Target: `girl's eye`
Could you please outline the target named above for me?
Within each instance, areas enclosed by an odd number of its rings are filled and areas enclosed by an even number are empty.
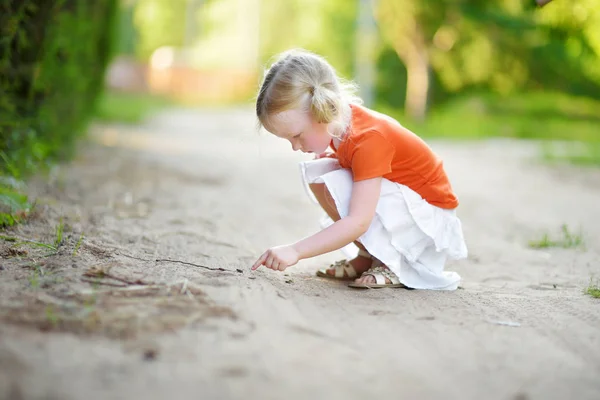
[[[296,135],[292,138],[296,139],[300,137],[301,135],[301,133]]]

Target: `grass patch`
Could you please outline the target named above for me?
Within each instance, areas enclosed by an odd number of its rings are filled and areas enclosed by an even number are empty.
[[[0,170],[0,229],[12,226],[23,221],[27,216],[30,210],[31,206],[28,201],[28,196],[24,194],[25,188],[24,183],[20,180],[21,172],[18,168],[4,152],[0,151],[0,159],[3,163],[3,167]],[[2,175],[4,173],[9,175]]]
[[[540,240],[533,240],[529,242],[529,247],[537,249],[554,247],[567,248],[573,248],[583,246],[583,240],[581,234],[575,234],[571,232],[566,224],[563,224],[561,228],[562,236],[560,239],[552,239],[546,232]]]
[[[106,91],[99,100],[95,112],[95,118],[98,120],[108,122],[138,123],[154,112],[178,104],[174,101],[166,98],[153,95],[143,94],[120,93],[116,92]]]
[[[54,245],[53,247],[57,250],[63,242],[64,236],[63,238],[64,230],[64,223],[62,219],[63,218],[61,218],[58,225],[56,226],[55,231],[55,236]]]
[[[55,229],[55,236],[54,240],[52,244],[45,243],[32,240],[17,239],[17,238],[6,236],[0,236],[0,238],[6,241],[11,241],[16,243],[10,247],[14,248],[20,246],[26,245],[43,248],[51,250],[51,252],[47,255],[52,255],[57,253],[60,247],[64,241],[64,222],[61,218]],[[80,244],[78,241],[78,247]]]
[[[23,192],[16,180],[14,184],[11,184],[9,179],[0,177],[1,178],[0,183],[0,228],[12,226],[25,220],[29,213],[31,206],[28,201],[27,197]]]
[[[504,96],[489,94],[472,94],[459,97],[431,111],[426,121],[421,123],[411,121],[405,117],[401,111],[382,107],[375,107],[380,111],[391,115],[420,136],[432,138],[465,139],[481,139],[493,137],[501,137],[526,139],[598,142],[600,138],[598,127],[600,123],[600,101],[562,93],[540,92],[530,92]]]
[[[78,251],[82,243],[84,238],[84,234],[82,232],[72,253],[73,258],[74,257],[77,256]]]
[[[594,284],[592,278],[590,278],[590,282],[588,287],[586,288],[585,293],[586,294],[591,296],[595,298],[600,298],[600,287],[597,280]]]
[[[25,245],[29,245],[31,246],[45,248],[51,250],[56,253],[57,249],[57,248],[52,245],[44,243],[31,240],[24,240],[14,244],[12,247],[15,247]]]

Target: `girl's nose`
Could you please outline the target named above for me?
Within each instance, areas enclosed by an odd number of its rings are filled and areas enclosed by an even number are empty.
[[[293,141],[295,142],[292,142],[292,145],[293,151],[297,151],[300,147],[299,143],[297,141]]]

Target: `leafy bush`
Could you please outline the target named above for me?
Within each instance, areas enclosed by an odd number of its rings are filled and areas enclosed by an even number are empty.
[[[20,0],[0,0],[0,175],[21,179],[52,162],[70,155],[76,137],[82,133],[103,87],[105,70],[112,55],[114,26],[119,0]],[[17,205],[26,205],[26,199],[22,198],[14,188],[0,182],[0,226],[14,224],[19,211]]]
[[[53,1],[35,0],[0,0],[0,150],[7,159],[0,166],[0,174],[25,174],[35,171],[49,161],[56,160],[69,154],[76,136],[81,133],[93,110],[95,102],[103,87],[105,70],[112,52],[113,42],[113,26],[118,6],[117,0],[57,0]]]

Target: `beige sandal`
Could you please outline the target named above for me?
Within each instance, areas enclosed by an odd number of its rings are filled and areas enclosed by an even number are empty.
[[[392,288],[406,288],[406,286],[401,283],[396,275],[378,260],[374,259],[373,263],[370,269],[363,273],[362,276],[369,275],[374,276],[376,283],[372,284],[358,283],[353,282],[348,285],[349,287],[363,289],[368,289],[370,288],[375,289],[387,287]],[[389,279],[390,283],[386,283],[386,278]]]
[[[358,273],[348,260],[342,259],[332,264],[327,268],[321,269],[316,272],[317,276],[330,279],[341,280],[353,280],[359,277]],[[372,256],[367,252],[363,250],[359,250],[358,255],[365,258],[372,258]],[[327,273],[327,269],[334,269],[334,276]]]

